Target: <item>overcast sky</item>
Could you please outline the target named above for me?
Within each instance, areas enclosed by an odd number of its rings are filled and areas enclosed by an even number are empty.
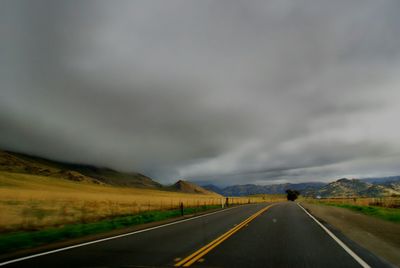
[[[400,1],[379,0],[245,1],[52,1],[11,1],[0,3],[0,148],[27,153],[58,160],[105,166],[124,171],[139,171],[163,183],[170,183],[179,178],[223,184],[250,183],[266,184],[283,182],[328,181],[344,176],[355,177],[397,175],[400,169]]]

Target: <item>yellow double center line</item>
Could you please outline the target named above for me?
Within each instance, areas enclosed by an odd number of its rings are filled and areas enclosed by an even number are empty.
[[[211,242],[177,263],[174,265],[177,267],[181,266],[186,267],[190,266],[220,244],[249,223],[257,217],[274,205],[270,205],[266,207],[257,212],[245,220]]]

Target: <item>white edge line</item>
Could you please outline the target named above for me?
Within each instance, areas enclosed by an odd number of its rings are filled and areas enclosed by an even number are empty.
[[[328,229],[321,223],[312,215],[302,206],[298,203],[296,204],[309,216],[335,241],[352,257],[363,267],[366,268],[370,268],[370,266],[345,244]]]
[[[161,225],[140,230],[127,233],[114,236],[96,240],[79,244],[74,245],[53,250],[27,256],[11,260],[0,263],[0,266],[4,266],[13,263],[19,262],[25,260],[34,258],[59,252],[68,250],[89,245],[98,243],[123,237],[132,235],[149,231],[169,226],[177,224],[196,219],[227,211],[233,209],[241,207],[242,206],[233,207],[213,212],[202,215],[197,216]]]

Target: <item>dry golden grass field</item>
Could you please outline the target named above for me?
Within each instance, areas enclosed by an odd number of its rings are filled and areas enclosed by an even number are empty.
[[[54,226],[60,226],[71,223],[91,222],[121,215],[130,215],[151,210],[165,210],[179,207],[181,202],[187,207],[192,207],[208,205],[220,205],[226,199],[218,194],[191,194],[169,191],[99,185],[87,182],[76,182],[58,178],[0,171],[0,233],[21,230],[36,230]],[[258,196],[256,197],[230,198],[229,203],[240,204],[251,202],[261,202],[278,200],[282,197],[272,197]]]
[[[376,198],[368,197],[361,197],[357,198],[326,198],[322,199],[306,198],[302,198],[301,200],[311,203],[317,204],[332,203],[345,205],[368,206],[374,206],[386,208],[400,208],[400,197],[374,197]]]

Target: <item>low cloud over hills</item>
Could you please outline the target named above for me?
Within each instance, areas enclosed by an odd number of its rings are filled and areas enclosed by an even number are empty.
[[[400,112],[400,26],[400,1],[355,0],[337,1],[322,0],[216,1],[45,1],[0,1],[0,23],[2,32],[0,46],[0,148],[31,154],[59,161],[109,167],[117,171],[143,173],[164,184],[171,184],[178,178],[214,181],[219,185],[276,183],[285,179],[290,183],[306,182],[308,178],[327,182],[329,178],[374,176],[400,174],[400,127],[397,122]]]

